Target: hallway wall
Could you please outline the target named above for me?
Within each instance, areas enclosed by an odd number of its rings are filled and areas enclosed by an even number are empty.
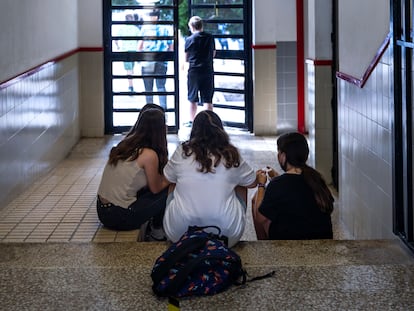
[[[392,224],[393,212],[392,208],[393,188],[392,184],[393,176],[392,172],[393,132],[392,124],[393,112],[393,84],[392,48],[388,48],[364,84],[349,83],[353,80],[338,79],[338,131],[340,217],[356,239],[377,239],[396,238],[392,232]],[[345,7],[339,12],[340,19],[338,36],[340,55],[340,63],[339,70],[350,70],[343,72],[354,77],[358,80],[361,76],[354,73],[360,70],[352,69],[363,59],[367,60],[367,56],[361,57],[359,51],[364,50],[365,54],[373,51],[367,64],[363,65],[364,77],[371,64],[375,63],[375,57],[389,31],[389,0],[371,1],[352,1],[340,4]],[[375,2],[377,19],[371,20],[367,28],[367,16],[373,10],[371,5]],[[359,41],[351,41],[352,37],[357,30],[359,34],[353,38]],[[350,39],[347,46],[344,37]],[[374,28],[371,23],[380,25]]]
[[[390,84],[392,80],[392,55],[389,48],[371,75],[364,87],[360,88],[343,80],[338,80],[338,94],[339,166],[339,175],[340,217],[351,233],[356,239],[389,238],[395,238],[392,232],[392,150],[393,142],[392,121],[391,117],[393,113],[392,100],[393,96]]]
[[[0,25],[4,31],[0,33],[0,129],[0,170],[1,202],[13,192],[29,185],[38,175],[43,174],[66,155],[81,135],[100,136],[103,132],[103,69],[102,36],[100,32],[102,1],[42,0],[4,0],[0,13]],[[340,170],[339,175],[340,215],[356,238],[392,238],[392,189],[391,160],[392,156],[391,99],[391,58],[388,51],[363,89],[339,79],[339,152]],[[273,22],[272,28],[280,37],[265,36],[266,32],[256,37],[255,45],[268,45],[273,48],[255,51],[254,60],[269,58],[268,67],[276,69],[275,39],[291,41],[292,29],[283,33],[265,8],[275,3],[271,0],[261,0],[254,3],[261,3],[258,12],[266,12],[265,18],[256,17],[262,28]],[[255,116],[264,116],[260,121],[274,122],[276,114],[274,107],[263,95],[262,100],[255,103]],[[276,102],[276,70],[272,75],[266,76],[265,83],[259,85],[270,94],[270,98]],[[255,69],[255,82],[263,80],[263,73]],[[292,8],[292,0],[279,0],[278,4],[284,1]],[[263,129],[269,129],[269,124],[261,123]]]
[[[31,185],[36,178],[45,174],[65,157],[80,137],[79,112],[79,67],[77,51],[78,41],[77,12],[77,1],[67,0],[44,0],[40,1],[4,0],[0,12],[0,56],[0,137],[0,203],[7,202],[23,189]]]

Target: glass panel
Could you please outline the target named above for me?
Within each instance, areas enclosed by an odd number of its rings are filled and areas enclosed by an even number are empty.
[[[215,91],[214,94],[213,99],[213,103],[216,104],[234,106],[240,107],[244,107],[245,102],[244,101],[244,94],[225,92]],[[232,112],[234,111],[232,110],[228,110]]]
[[[243,60],[222,59],[215,59],[214,62],[214,70],[215,72],[234,73],[239,73],[244,74],[245,70],[244,64]],[[232,77],[228,78],[232,80]]]
[[[122,78],[118,79],[114,78],[113,81],[113,90],[115,93],[122,92],[144,92],[145,90],[144,79],[137,79],[139,78],[132,79]],[[147,78],[152,79],[153,83],[153,91],[157,91],[157,84],[161,89],[165,88],[165,91],[170,92],[174,92],[174,78],[170,78],[166,79],[166,78],[161,79]],[[148,92],[151,92],[150,88],[149,83],[148,86]],[[159,83],[165,83],[164,87]],[[134,89],[128,89],[131,85]],[[147,79],[147,84],[149,82]]]
[[[244,84],[245,80],[244,76],[241,77],[233,76],[215,75],[214,79],[215,84],[215,88],[223,88],[237,90],[244,90]]]
[[[214,108],[214,112],[216,112],[222,120],[224,123],[229,122],[241,123],[241,124],[245,123],[245,114],[244,110],[239,110],[220,108]]]
[[[139,112],[114,112],[113,115],[113,125],[116,126],[132,126],[136,121],[139,115]],[[167,112],[166,115],[166,124],[169,126],[175,126],[175,113],[173,112]],[[139,107],[142,108],[142,106]]]
[[[166,112],[166,124],[169,126],[176,126],[175,117],[175,112]]]
[[[235,20],[243,20],[243,8],[217,8],[212,7],[208,8],[193,8],[192,11],[192,15],[197,15],[206,20],[206,21],[211,20],[224,20],[228,19]]]
[[[128,75],[161,75],[159,76],[168,75],[174,75],[174,65],[173,61],[166,62],[162,62],[136,61],[113,61],[112,64],[112,74],[117,76]]]
[[[140,87],[141,91],[136,89],[133,90],[137,93],[133,93],[126,95],[113,95],[113,107],[120,109],[124,108],[133,109],[139,108],[148,103],[154,103],[163,106],[165,102],[168,110],[174,108],[174,95],[165,95],[149,94],[145,95],[141,94],[144,88],[145,87]],[[123,92],[128,92],[124,86]],[[173,83],[173,79],[167,79],[171,80],[171,84]],[[156,87],[155,92],[156,94]]]
[[[205,23],[204,30],[208,32],[213,34],[216,37],[222,36],[223,34],[228,35],[232,35],[243,36],[244,32],[243,24],[241,23],[228,23],[228,28],[227,26],[224,30],[221,26],[223,24],[211,23]]]
[[[112,21],[118,22],[127,21],[133,23],[135,23],[141,20],[141,17],[139,13],[139,10],[125,9],[121,10],[117,9],[116,10],[112,10]]]
[[[244,48],[244,44],[243,39],[239,39],[227,38],[216,37],[215,40],[215,44],[216,50],[243,50]]]
[[[138,112],[113,112],[113,125],[116,126],[130,126],[134,125],[136,121],[139,114]]]

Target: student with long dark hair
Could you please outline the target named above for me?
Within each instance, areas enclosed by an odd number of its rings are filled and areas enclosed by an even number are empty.
[[[320,173],[306,164],[309,153],[309,149],[306,139],[302,134],[294,132],[281,135],[277,141],[278,153],[278,162],[285,173],[279,176],[276,171],[272,169],[267,173],[263,170],[258,170],[258,189],[252,203],[253,219],[258,239],[285,240],[312,239],[333,239],[331,216],[334,200],[326,183]],[[266,188],[267,177],[271,179]]]
[[[163,177],[163,169],[168,160],[165,119],[164,113],[158,109],[147,109],[140,113],[139,120],[125,138],[110,150],[109,158],[104,170],[98,191],[97,204],[97,210],[98,216],[103,225],[113,230],[129,230],[138,229],[144,223],[150,220],[155,229],[162,229],[162,221],[168,189],[169,182]]]
[[[256,187],[256,173],[241,156],[238,149],[231,143],[228,135],[224,129],[221,120],[215,112],[208,110],[203,110],[195,117],[189,140],[182,143],[176,150],[164,169],[165,177],[175,186],[170,186],[171,192],[167,200],[167,205],[164,218],[164,229],[168,239],[175,243],[190,226],[218,226],[223,234],[228,237],[229,247],[235,245],[241,237],[244,230],[246,219],[247,188]]]

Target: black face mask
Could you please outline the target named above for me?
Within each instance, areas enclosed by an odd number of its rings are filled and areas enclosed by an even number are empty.
[[[287,164],[286,166],[287,161],[284,161],[286,162],[282,164],[281,162],[280,165],[283,171],[286,172],[287,170]]]
[[[282,161],[280,159],[280,153],[278,156],[278,160],[279,164],[282,169],[282,170],[286,172],[287,168],[287,162],[286,157],[285,155],[285,160],[283,164]]]

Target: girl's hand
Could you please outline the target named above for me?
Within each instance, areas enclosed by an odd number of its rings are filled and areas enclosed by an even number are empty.
[[[266,184],[267,180],[267,178],[266,171],[265,171],[261,169],[259,169],[256,173],[256,180],[258,184]]]
[[[267,166],[268,172],[267,170],[267,174],[269,177],[271,179],[275,177],[279,176],[278,172],[269,166]]]

